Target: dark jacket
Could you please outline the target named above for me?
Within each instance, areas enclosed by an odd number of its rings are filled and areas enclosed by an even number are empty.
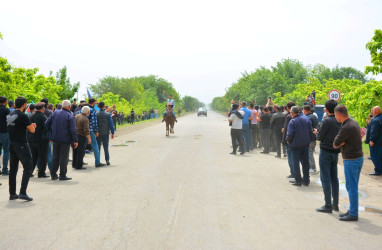
[[[281,133],[281,131],[284,125],[284,122],[286,118],[285,114],[282,112],[278,112],[274,114],[273,114],[271,118],[270,125],[271,125],[271,129],[277,131],[279,133]]]
[[[345,141],[345,145],[341,147],[341,151],[343,159],[348,160],[357,159],[363,156],[362,145],[362,140],[360,130],[360,128],[357,122],[350,118],[346,120],[345,120],[340,129],[339,132],[334,141],[334,145],[338,146]]]
[[[110,130],[113,135],[114,133],[114,126],[113,121],[111,117],[110,113],[106,112],[104,109],[100,109],[100,110],[96,115],[98,123],[98,129],[99,135],[109,135],[110,132]]]
[[[287,140],[286,139],[288,127],[289,123],[292,118],[291,114],[289,112],[286,116],[286,117],[284,121],[284,129],[282,142],[283,144],[287,144]]]
[[[293,117],[289,123],[287,133],[287,138],[286,138],[289,144],[288,144],[291,149],[296,149],[305,147],[309,147],[311,139],[313,132],[311,123],[309,119],[309,118],[302,114],[300,114],[300,115]]]
[[[312,124],[312,128],[315,129],[317,128],[318,124],[318,118],[312,113],[308,114],[307,116],[310,120]],[[311,139],[313,140],[311,141],[316,141],[317,139],[316,135],[314,133]]]
[[[72,113],[66,109],[62,109],[62,110],[55,111],[47,120],[45,124],[47,128],[51,130],[52,138],[53,142],[65,143],[70,144],[78,141],[75,122],[75,119]]]
[[[340,153],[340,149],[335,149],[333,148],[333,144],[334,140],[338,133],[341,125],[336,120],[334,115],[330,115],[322,121],[321,125],[319,128],[317,135],[317,140],[321,141],[320,145],[320,149],[331,153]]]
[[[30,119],[31,123],[36,123],[36,126],[35,133],[28,133],[28,141],[32,143],[37,143],[48,142],[49,140],[48,134],[48,130],[45,125],[47,118],[43,113],[36,111],[31,117]]]
[[[367,131],[366,139],[365,143],[369,144],[370,141],[373,141],[374,145],[375,146],[382,147],[382,115],[380,114],[376,116],[370,121]]]

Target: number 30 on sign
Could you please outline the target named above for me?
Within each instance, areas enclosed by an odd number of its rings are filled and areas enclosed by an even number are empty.
[[[339,101],[341,96],[339,91],[337,90],[331,90],[329,93],[328,97],[330,98],[328,99],[332,99],[338,101]]]

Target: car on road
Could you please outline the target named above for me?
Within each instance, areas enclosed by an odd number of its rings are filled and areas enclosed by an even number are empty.
[[[197,116],[203,115],[207,116],[207,112],[206,108],[199,108],[198,111]]]

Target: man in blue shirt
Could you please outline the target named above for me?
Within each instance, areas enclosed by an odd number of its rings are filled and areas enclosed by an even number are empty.
[[[97,101],[96,99],[90,98],[89,100],[90,114],[88,117],[90,123],[89,128],[90,126],[91,146],[94,154],[95,160],[95,167],[101,167],[106,165],[100,162],[100,152],[99,147],[97,141],[97,137],[99,136],[98,129],[98,123],[97,119],[96,112],[94,109],[95,104],[96,106]]]
[[[252,112],[247,108],[247,104],[244,100],[244,102],[242,102],[242,107],[241,109],[244,113],[244,117],[242,120],[242,135],[244,140],[245,148],[246,152],[249,152],[251,143],[251,140],[249,128],[249,123]],[[239,150],[241,151],[240,148]]]

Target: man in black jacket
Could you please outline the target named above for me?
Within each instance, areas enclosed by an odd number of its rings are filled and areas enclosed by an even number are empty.
[[[45,103],[41,102],[35,105],[36,111],[30,118],[31,123],[35,123],[36,125],[35,133],[28,133],[28,139],[31,149],[32,156],[33,162],[33,168],[30,174],[32,174],[36,165],[38,160],[38,178],[47,178],[50,176],[45,174],[48,158],[49,142],[48,131],[45,125],[47,118],[44,114],[45,110]]]
[[[292,118],[290,111],[293,106],[295,106],[295,102],[291,101],[287,103],[287,109],[288,113],[286,116],[284,123],[284,127],[282,131],[283,133],[283,137],[282,141],[284,145],[286,145],[287,154],[288,164],[290,168],[290,175],[286,177],[289,178],[294,178],[294,169],[293,162],[291,154],[291,151],[286,139],[287,131],[289,123]]]
[[[365,143],[369,144],[370,151],[370,155],[373,163],[375,167],[374,172],[369,174],[369,175],[380,176],[382,175],[382,120],[381,109],[378,105],[372,109],[372,112],[373,118],[370,122],[367,130],[367,134]]]
[[[313,134],[313,136],[311,139],[309,151],[309,159],[310,173],[314,174],[317,172],[316,169],[316,165],[314,157],[315,148],[317,139],[315,134]],[[315,129],[317,129],[318,123],[318,119],[313,113],[312,107],[309,105],[305,105],[303,109],[304,114],[309,118],[312,124],[313,131]]]
[[[334,110],[337,105],[336,101],[331,99],[325,102],[325,111],[328,116],[322,122],[319,128],[318,134],[316,129],[315,132],[317,134],[317,138],[320,142],[321,140],[320,147],[319,163],[320,169],[320,177],[325,198],[325,205],[321,207],[316,209],[317,212],[332,213],[332,210],[339,211],[338,203],[339,201],[339,192],[338,169],[337,165],[338,163],[338,154],[340,153],[340,149],[333,148],[333,144],[334,140],[337,135],[340,128],[340,125],[335,118]]]
[[[280,106],[276,106],[276,109],[277,113],[273,114],[270,121],[271,129],[273,132],[275,139],[276,143],[277,155],[274,157],[281,158],[281,150],[282,134],[282,130],[284,123],[286,117],[282,111],[282,107]]]

